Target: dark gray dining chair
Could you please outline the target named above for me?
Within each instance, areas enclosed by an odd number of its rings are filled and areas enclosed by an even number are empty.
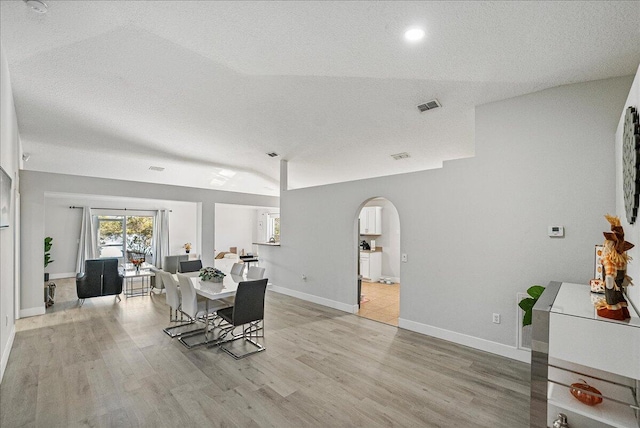
[[[181,273],[196,272],[203,268],[202,262],[201,260],[194,260],[190,261],[181,261],[179,264],[179,272]]]
[[[234,306],[224,309],[218,310],[216,314],[230,325],[226,328],[222,327],[224,331],[220,336],[221,340],[219,346],[227,353],[237,359],[243,358],[250,355],[263,351],[266,349],[263,345],[257,342],[257,337],[264,337],[264,305],[266,288],[268,280],[266,278],[252,281],[244,281],[239,283],[235,298]],[[257,349],[251,351],[246,351],[241,353],[237,352],[233,349],[233,342],[242,339],[244,345],[249,345]],[[233,331],[239,326],[242,326],[242,333],[238,335],[234,335]],[[228,335],[232,335],[230,339],[226,339]],[[262,320],[262,326],[259,324]]]

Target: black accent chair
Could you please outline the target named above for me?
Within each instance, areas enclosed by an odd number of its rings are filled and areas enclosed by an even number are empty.
[[[264,346],[257,342],[257,337],[264,337],[263,331],[264,325],[260,326],[261,320],[264,324],[264,308],[265,294],[268,281],[267,278],[251,281],[244,281],[239,283],[235,298],[234,306],[227,308],[218,310],[217,315],[230,324],[221,335],[219,344],[222,349],[236,359],[238,359],[266,350]],[[255,350],[241,353],[235,351],[233,348],[245,348],[250,345],[256,348]],[[241,335],[234,335],[233,331],[237,326],[243,326]],[[242,345],[236,343],[233,347],[233,342],[243,338]],[[231,332],[231,339],[225,341],[225,337]]]
[[[119,261],[117,258],[104,258],[100,259],[94,259],[86,260],[85,265],[84,272],[78,273],[76,277],[77,298],[81,300],[81,304],[84,303],[84,299],[101,296],[114,295],[119,299],[122,292],[124,276],[118,269]]]
[[[179,272],[181,273],[196,272],[203,268],[202,262],[201,260],[194,260],[190,261],[180,261],[179,264]]]

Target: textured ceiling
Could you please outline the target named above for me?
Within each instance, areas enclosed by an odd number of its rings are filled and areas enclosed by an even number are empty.
[[[25,169],[116,178],[274,195],[278,195],[279,159],[288,159],[290,187],[302,187],[440,167],[443,161],[474,155],[474,106],[564,84],[633,74],[640,62],[640,2],[309,2],[47,1],[50,11],[42,16],[31,11],[22,0],[6,0],[0,4],[0,38],[8,60],[23,147],[31,156]],[[420,43],[407,44],[401,35],[408,26],[425,27],[428,36]],[[415,105],[437,97],[444,108],[420,114]],[[389,155],[407,151],[413,157],[396,162]],[[150,165],[166,167],[164,172],[148,171]],[[268,158],[265,152],[281,153],[281,158]]]

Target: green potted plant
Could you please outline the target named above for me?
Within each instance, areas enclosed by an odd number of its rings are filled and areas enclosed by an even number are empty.
[[[545,287],[538,285],[534,285],[528,289],[527,292],[530,297],[521,300],[518,304],[520,308],[524,311],[523,320],[523,326],[531,325],[532,321],[532,310],[535,304],[544,291]]]
[[[203,281],[216,282],[222,282],[224,277],[227,276],[223,272],[215,268],[211,267],[204,267],[199,272],[199,276]]]
[[[50,253],[52,246],[52,240],[54,240],[50,237],[46,237],[44,240],[44,264],[45,270],[49,264],[54,262],[55,261],[51,259],[51,255]],[[44,272],[44,282],[49,281],[49,273]]]

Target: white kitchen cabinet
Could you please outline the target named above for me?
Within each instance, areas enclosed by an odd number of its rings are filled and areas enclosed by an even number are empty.
[[[588,285],[552,282],[547,287],[534,308],[533,317],[531,383],[531,408],[530,419],[531,427],[551,426],[558,412],[566,414],[570,426],[582,428],[609,427],[632,428],[640,427],[640,408],[638,404],[640,397],[640,317],[633,307],[628,307],[632,318],[623,322],[598,317],[591,300],[593,296]],[[589,385],[597,388],[602,394],[604,402],[592,407],[581,403],[570,394],[571,384],[579,381],[585,379]]]
[[[362,209],[359,217],[360,221],[360,235],[378,235],[382,234],[382,207],[372,206],[374,207],[365,207]]]
[[[381,276],[381,268],[382,254],[380,251],[372,252],[362,251],[360,254],[360,274],[362,275],[363,279],[367,279],[373,281],[378,281]]]

